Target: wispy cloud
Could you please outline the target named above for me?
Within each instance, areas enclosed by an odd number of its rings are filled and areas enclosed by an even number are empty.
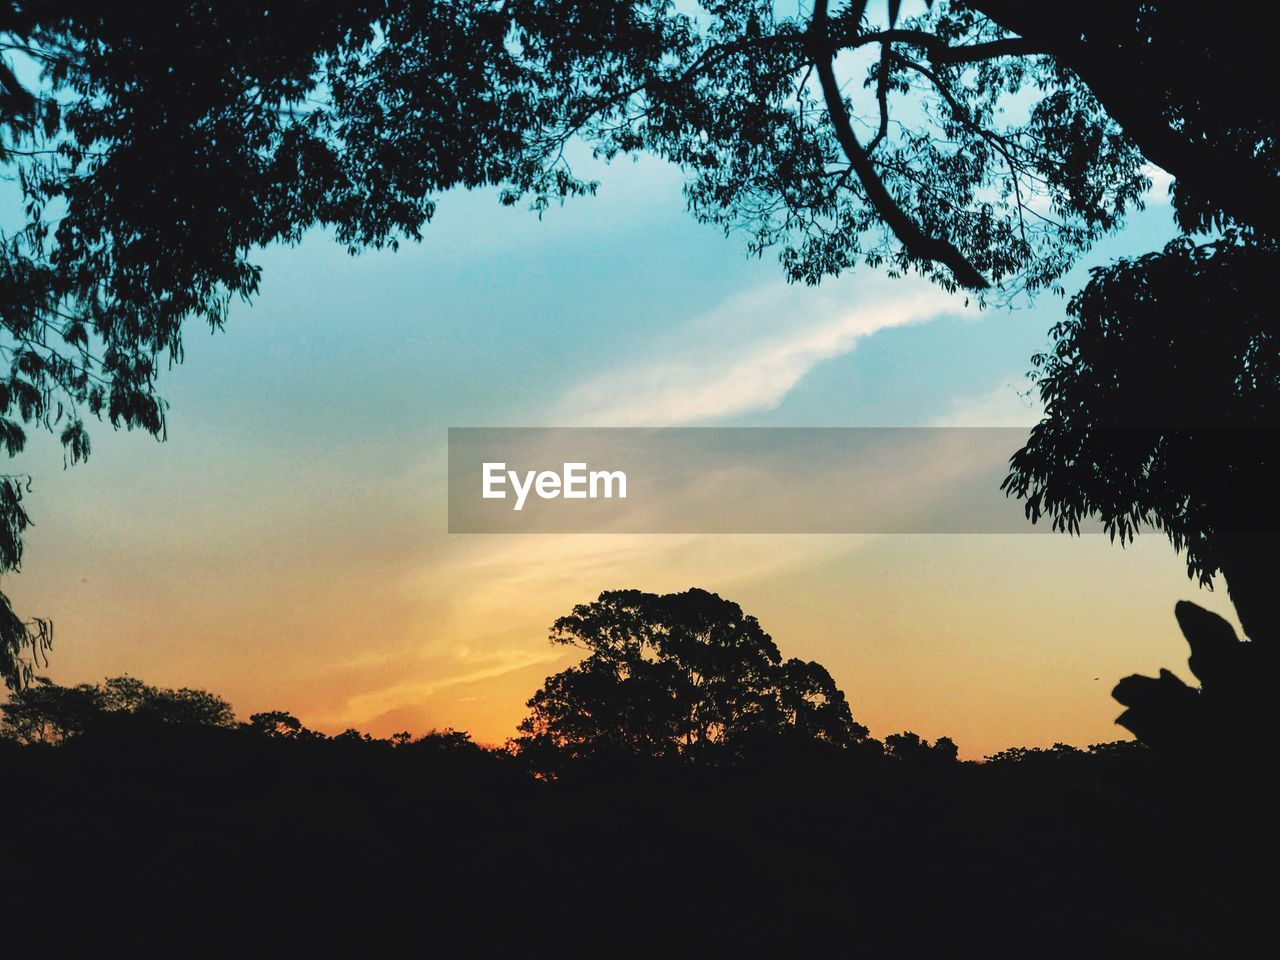
[[[567,391],[556,413],[556,422],[588,426],[673,426],[714,421],[754,411],[773,409],[819,364],[851,352],[861,340],[881,330],[922,323],[962,308],[959,300],[928,284],[903,281],[887,292],[884,284],[875,285],[879,295],[857,296],[850,284],[832,284],[822,292],[780,285],[762,288],[738,296],[699,319],[684,333],[667,337],[648,352],[596,374]]]
[[[367,724],[382,714],[417,705],[442,691],[458,686],[496,678],[526,667],[551,663],[563,657],[562,652],[550,649],[545,645],[518,649],[501,649],[475,654],[465,649],[455,651],[452,656],[438,656],[423,663],[424,674],[353,695],[346,702],[343,720],[336,724],[351,722]]]

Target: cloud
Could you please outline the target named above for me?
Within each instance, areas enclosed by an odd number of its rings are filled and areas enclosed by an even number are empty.
[[[544,645],[537,649],[500,649],[474,655],[465,647],[452,652],[452,656],[437,657],[427,663],[424,675],[396,682],[386,686],[354,694],[347,701],[343,712],[344,720],[334,726],[347,722],[367,724],[380,715],[415,706],[441,691],[465,684],[493,679],[523,668],[540,664],[550,664],[563,657],[562,651],[549,649]]]
[[[882,291],[877,297],[838,296],[855,292],[849,283],[827,285],[822,292],[782,285],[764,287],[742,294],[700,318],[685,333],[670,335],[642,356],[596,374],[569,389],[556,410],[556,422],[581,426],[675,426],[719,420],[735,415],[774,408],[820,363],[851,352],[861,340],[881,330],[922,323],[961,309],[959,300],[924,282],[899,281],[888,294],[883,283],[871,286]]]

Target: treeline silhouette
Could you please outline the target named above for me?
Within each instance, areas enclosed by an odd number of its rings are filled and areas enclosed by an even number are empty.
[[[551,639],[595,645],[581,664],[551,678],[534,696],[520,737],[501,747],[483,747],[455,729],[377,738],[351,730],[332,736],[308,729],[287,711],[260,712],[239,723],[227,702],[207,691],[160,689],[128,677],[69,687],[42,680],[13,694],[0,713],[5,893],[38,916],[59,916],[130,941],[176,924],[190,937],[244,951],[267,931],[290,938],[290,952],[354,935],[376,956],[375,942],[484,955],[794,953],[815,948],[906,955],[969,944],[1039,956],[1121,951],[1162,956],[1218,950],[1246,936],[1267,913],[1248,868],[1266,863],[1273,848],[1262,829],[1266,793],[1231,790],[1242,778],[1213,778],[1136,742],[1010,749],[980,762],[958,761],[955,743],[903,733],[877,741],[849,717],[848,704],[819,665],[782,660],[769,637],[735,605],[699,590],[665,597],[620,590],[557,621]],[[702,739],[680,730],[673,710],[640,712],[662,690],[679,700]],[[585,676],[594,700],[548,694],[563,692]],[[613,688],[613,714],[576,718],[608,701]]]

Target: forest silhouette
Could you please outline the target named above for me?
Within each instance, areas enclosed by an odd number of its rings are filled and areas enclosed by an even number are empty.
[[[583,661],[549,678],[532,697],[520,735],[502,747],[483,747],[455,729],[375,738],[351,729],[332,737],[309,729],[287,711],[262,711],[239,723],[228,703],[203,690],[156,688],[129,677],[67,687],[39,679],[0,707],[0,756],[7,835],[3,881],[13,897],[33,889],[54,900],[74,892],[81,916],[179,925],[230,942],[271,929],[299,946],[345,936],[534,955],[627,952],[645,946],[678,954],[868,948],[896,954],[993,942],[1042,956],[1121,949],[1147,956],[1204,952],[1247,937],[1260,892],[1242,865],[1265,850],[1249,811],[1265,802],[1251,788],[1254,757],[1217,753],[1212,762],[1136,741],[1007,750],[979,762],[959,761],[955,743],[905,732],[874,740],[820,664],[786,659],[755,619],[716,594],[692,590],[672,596],[613,590],[555,622],[550,639],[584,648]]]

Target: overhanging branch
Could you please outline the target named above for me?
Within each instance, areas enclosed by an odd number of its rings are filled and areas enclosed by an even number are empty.
[[[827,0],[816,0],[810,34],[813,47],[814,61],[828,112],[838,141],[874,209],[896,237],[913,256],[948,267],[960,285],[972,290],[985,290],[991,285],[953,244],[943,239],[928,235],[901,207],[887,189],[853,129],[834,71],[835,50],[828,37]]]

